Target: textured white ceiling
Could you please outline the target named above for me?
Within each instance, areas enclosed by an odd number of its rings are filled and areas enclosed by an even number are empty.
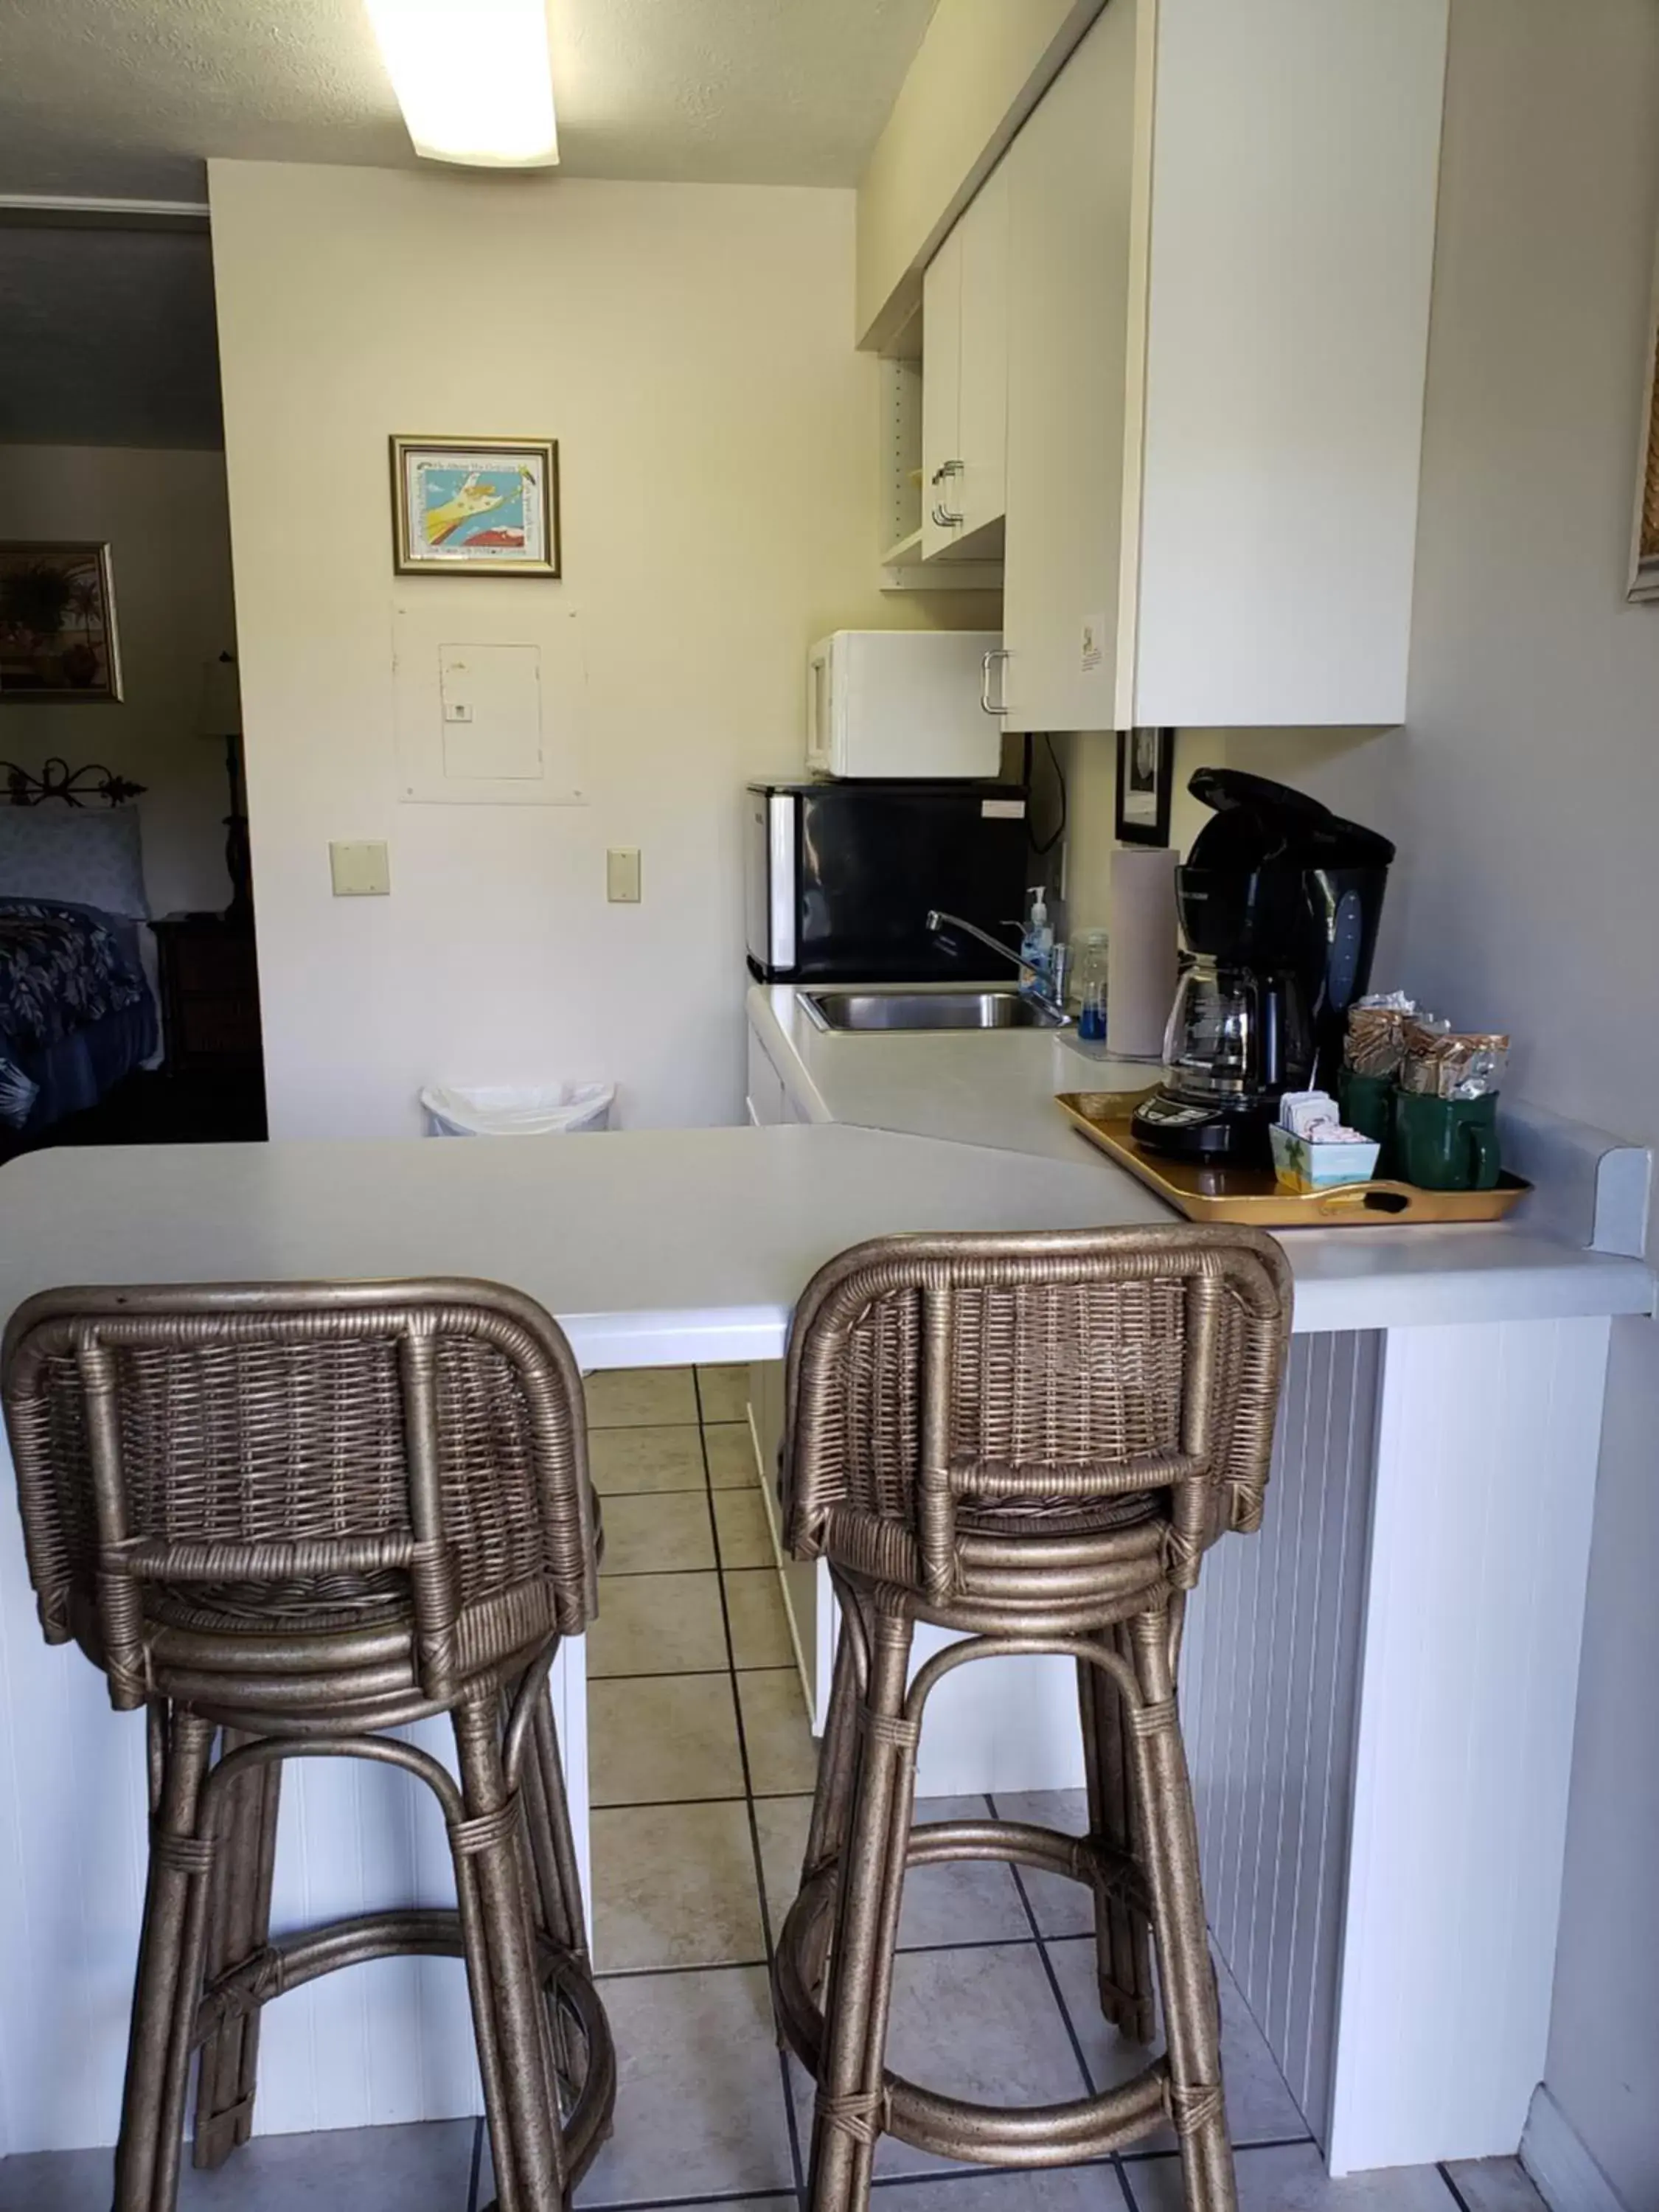
[[[0,0],[0,191],[198,198],[205,155],[405,167],[414,161],[361,0]],[[856,182],[937,0],[550,0],[562,167],[569,175],[844,185]]]
[[[191,199],[204,198],[207,155],[410,167],[416,163],[361,0],[0,0],[0,192]],[[562,170],[533,189],[556,190],[556,176],[850,185],[860,174],[938,0],[550,0]],[[208,242],[192,235],[0,228],[0,441],[202,446],[221,436]]]

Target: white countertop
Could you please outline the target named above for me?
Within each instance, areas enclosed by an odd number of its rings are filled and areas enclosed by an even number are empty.
[[[1052,1102],[1062,1090],[1137,1090],[1156,1077],[1155,1068],[1079,1051],[1065,1031],[840,1033],[822,1031],[800,1006],[793,985],[751,987],[747,1011],[798,1111],[809,1121],[889,1129],[994,1150],[1008,1167],[1015,1158],[1053,1160],[1095,1182],[1085,1219],[1171,1218],[1171,1212],[1065,1121]],[[1651,1273],[1634,1258],[1584,1249],[1543,1227],[1547,1211],[1534,1198],[1507,1222],[1498,1224],[1294,1230],[1283,1237],[1297,1284],[1296,1330],[1308,1332],[1652,1311],[1656,1288]]]
[[[561,1320],[588,1367],[777,1357],[793,1301],[817,1267],[864,1237],[906,1229],[1053,1227],[1164,1218],[1160,1202],[1131,1185],[1101,1212],[1102,1187],[1086,1166],[1009,1157],[990,1173],[982,1151],[854,1128],[797,1127],[617,1132],[550,1139],[416,1140],[46,1150],[0,1167],[0,1315],[40,1288],[64,1284],[453,1275],[501,1279],[534,1296]]]
[[[1051,1158],[1074,1164],[1094,1157],[1091,1147],[1054,1108],[1054,1095],[1064,1091],[1137,1091],[1157,1079],[1157,1068],[1079,1049],[1073,1031],[834,1033],[820,1030],[800,1006],[794,986],[751,987],[747,1009],[801,1114],[810,1121],[846,1123]]]
[[[37,1289],[64,1284],[443,1275],[494,1277],[526,1290],[561,1319],[587,1368],[777,1358],[799,1291],[822,1261],[860,1238],[899,1230],[1079,1226],[1167,1219],[1162,1202],[1082,1144],[1070,1162],[847,1126],[610,1133],[550,1139],[421,1140],[49,1150],[0,1168],[0,1314]],[[1420,1229],[1302,1232],[1287,1241],[1297,1282],[1296,1327],[1304,1332],[1648,1310],[1653,1284],[1642,1264],[1517,1233]]]

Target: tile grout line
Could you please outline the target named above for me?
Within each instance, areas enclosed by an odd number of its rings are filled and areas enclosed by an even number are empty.
[[[1129,2212],[1141,2212],[1139,2202],[1134,2190],[1129,2170],[1115,2154],[1114,2163],[1120,2187]]]
[[[1470,2212],[1470,2209],[1461,2189],[1449,2171],[1448,2161],[1442,2160],[1437,2163],[1437,2171],[1460,2212]]]
[[[589,1680],[596,1681],[629,1681],[677,1679],[696,1676],[715,1676],[734,1671],[738,1673],[781,1673],[793,1671],[787,1666],[742,1667],[732,1669],[729,1665],[723,1663],[717,1667],[684,1667],[659,1669],[649,1669],[605,1674],[592,1674]],[[809,1792],[768,1793],[804,1795]]]
[[[1115,2155],[1078,2160],[1062,2166],[1000,2166],[960,2164],[939,2169],[872,2177],[871,2191],[927,2185],[960,2184],[967,2181],[1030,2179],[1041,2179],[1057,2173],[1097,2172],[1111,2169],[1115,2164]]]
[[[1007,1863],[1048,1982],[1088,2094],[1099,2094],[1045,1938],[1017,1862]],[[1133,2210],[1134,2201],[1118,2153],[1112,2152],[1109,2161]],[[993,1820],[999,1818],[994,1793],[987,1792],[985,1800]]]
[[[692,1370],[709,1519],[714,1547],[721,1616],[729,1665],[729,1682],[737,1735],[762,1935],[768,1961],[768,1992],[769,2009],[774,1942],[742,1700],[740,1695],[714,1490],[709,1468],[701,1375],[695,1364]],[[779,2081],[797,2203],[805,2208],[805,2178],[787,2051],[780,2042],[777,2054]]]
[[[765,1955],[755,1959],[702,1960],[668,1964],[611,1967],[595,1970],[595,1981],[710,1972],[748,1970],[770,1966],[771,1946]],[[1022,1936],[969,1939],[959,1941],[899,1945],[895,1956],[904,1958],[1000,1950],[1037,1948],[1036,1939]],[[738,1800],[713,1802],[737,1803]],[[1289,2141],[1311,2138],[1285,2138]]]
[[[726,2206],[775,2203],[792,2193],[786,2189],[766,2188],[720,2194],[626,2199],[605,2206],[591,2208],[591,2212],[719,2212]]]
[[[638,1810],[678,1805],[703,1805],[714,1803],[742,1802],[742,1793],[729,1793],[721,1796],[594,1802],[592,1810]],[[751,1792],[757,1803],[776,1802],[811,1796],[810,1792],[782,1790]],[[793,1668],[786,1668],[738,1670],[745,1673],[770,1672],[799,1675]],[[721,1669],[721,1673],[731,1673],[731,1669]],[[636,1679],[672,1679],[650,1677]],[[599,1678],[605,1680],[626,1678]]]
[[[476,2118],[470,2167],[466,2212],[478,2212],[478,2199],[481,2175],[483,2142],[487,2124],[485,2115],[480,2114]]]
[[[1039,1923],[1017,1863],[1006,1862],[1034,1940],[1037,1945],[1045,1974],[1057,2005],[1086,2092],[1091,2095],[1098,2094],[1051,1959]],[[984,1798],[993,1820],[999,1819],[994,1794],[987,1792]]]

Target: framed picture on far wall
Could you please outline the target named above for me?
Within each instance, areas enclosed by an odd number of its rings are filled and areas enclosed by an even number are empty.
[[[1659,600],[1659,278],[1656,275],[1648,328],[1648,349],[1638,470],[1636,507],[1627,598],[1633,601]]]
[[[1167,848],[1170,839],[1175,730],[1143,727],[1117,733],[1117,763],[1115,834],[1121,842]]]
[[[109,546],[100,543],[0,541],[0,702],[119,702],[122,694]]]
[[[394,434],[390,441],[396,573],[404,574],[527,574],[557,579],[561,573],[557,442],[490,438],[422,438]]]

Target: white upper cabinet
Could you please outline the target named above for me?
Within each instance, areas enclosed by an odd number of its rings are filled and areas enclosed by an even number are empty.
[[[925,558],[993,557],[999,550],[1005,507],[1009,343],[1009,210],[1006,178],[1000,167],[980,191],[930,264],[924,276],[923,434],[923,551]]]
[[[1000,681],[1006,728],[1018,732],[1114,728],[1126,446],[1124,428],[1131,295],[1137,15],[1134,0],[1113,0],[1014,143],[998,172],[1007,178],[1011,252],[1003,660]]]
[[[1005,353],[974,342],[1004,389],[1006,727],[1018,731],[1165,726],[1388,725],[1404,716],[1448,0],[1109,0],[994,173],[1007,331]],[[957,341],[940,372],[967,442],[969,240],[982,191],[948,238]],[[932,296],[924,337],[924,391],[934,377]]]
[[[959,533],[959,526],[948,519],[960,510],[950,503],[957,498],[957,479],[963,467],[957,449],[960,441],[960,336],[963,252],[960,225],[947,238],[925,270],[923,293],[922,457],[922,547],[925,559],[948,550]]]

